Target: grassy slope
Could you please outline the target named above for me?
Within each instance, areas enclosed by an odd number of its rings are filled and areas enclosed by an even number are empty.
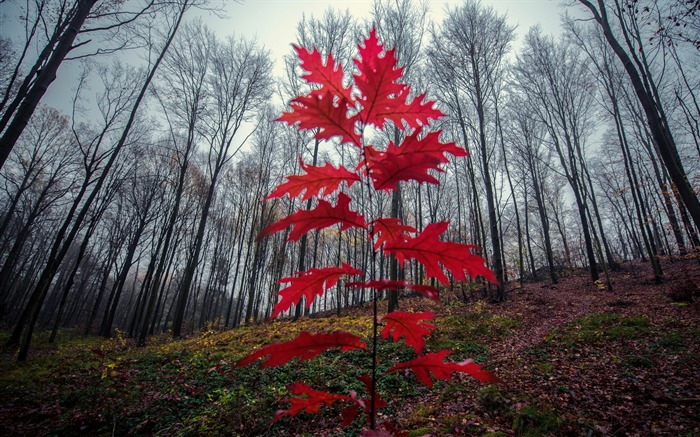
[[[534,283],[512,291],[509,302],[496,306],[478,302],[465,305],[455,299],[438,305],[415,299],[402,301],[402,310],[436,311],[438,330],[429,338],[428,349],[453,349],[453,359],[473,358],[488,365],[505,383],[484,387],[466,377],[436,384],[432,392],[415,383],[413,375],[390,375],[379,382],[379,390],[390,403],[381,416],[418,435],[429,433],[436,435],[700,435],[700,304],[673,304],[666,294],[697,280],[698,263],[690,262],[683,266],[667,266],[667,276],[677,278],[664,286],[653,285],[641,265],[633,266],[615,275],[615,292],[602,291],[583,277],[566,278],[556,288]],[[172,342],[163,337],[152,339],[148,348],[136,349],[125,339],[62,338],[57,348],[40,341],[29,361],[19,366],[6,354],[0,362],[0,435],[342,435],[339,408],[325,408],[320,414],[269,422],[277,409],[286,407],[286,385],[297,380],[331,392],[364,391],[363,385],[356,378],[366,372],[367,359],[362,352],[328,353],[306,363],[293,363],[274,369],[236,368],[232,365],[249,351],[264,344],[293,338],[299,331],[326,332],[346,330],[365,337],[370,333],[368,309],[353,309],[348,315],[274,323],[225,332],[206,331],[188,340]],[[413,351],[400,344],[381,343],[382,369],[413,356]],[[363,424],[358,419],[344,434],[357,435]]]

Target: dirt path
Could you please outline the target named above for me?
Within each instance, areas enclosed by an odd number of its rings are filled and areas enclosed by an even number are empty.
[[[567,278],[557,285],[551,285],[539,283],[525,285],[521,288],[512,292],[509,301],[493,307],[492,312],[514,318],[522,324],[517,333],[501,342],[491,345],[490,362],[498,362],[509,359],[525,350],[542,342],[555,329],[563,326],[584,315],[601,310],[610,299],[606,292],[597,290],[594,284],[584,278]],[[561,289],[578,290],[576,293],[562,292]]]

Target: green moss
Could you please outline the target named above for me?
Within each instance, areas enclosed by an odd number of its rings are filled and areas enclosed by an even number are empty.
[[[551,362],[543,362],[535,364],[535,369],[540,373],[544,375],[548,375],[553,372],[554,368],[554,364]]]
[[[556,433],[560,426],[561,420],[554,411],[544,408],[540,408],[533,405],[527,405],[517,412],[514,418],[513,425],[513,429],[518,436],[525,436],[529,437],[540,436],[550,433]]]
[[[685,342],[679,332],[675,332],[671,331],[673,332],[668,332],[664,335],[656,342],[655,346],[673,351],[681,351],[685,349]]]
[[[474,312],[466,314],[449,316],[437,321],[438,329],[448,335],[464,339],[481,339],[479,340],[493,339],[510,334],[511,330],[516,329],[520,327],[520,323],[513,319],[503,316],[494,315],[488,312]]]
[[[622,364],[628,367],[637,368],[650,368],[655,366],[652,361],[646,357],[634,355],[630,355],[622,359]]]
[[[492,416],[498,413],[501,413],[509,410],[510,406],[509,399],[494,385],[490,385],[481,389],[478,399],[479,404],[488,414]]]
[[[599,313],[584,316],[566,325],[563,329],[555,330],[549,335],[549,340],[554,341],[569,347],[575,346],[578,343],[597,343],[607,341],[625,339],[637,339],[646,337],[652,334],[649,319],[645,316],[633,316],[625,317],[618,314],[610,313]]]
[[[410,431],[409,430],[408,437],[417,437],[432,433],[433,429],[434,428],[427,427],[423,427]]]
[[[433,350],[449,349],[453,351],[452,360],[460,360],[471,358],[478,362],[486,361],[489,350],[483,343],[495,341],[507,335],[511,335],[512,330],[517,329],[521,325],[515,320],[507,317],[494,315],[487,312],[473,312],[468,314],[448,316],[435,322],[437,329],[428,339],[427,344],[428,349]]]

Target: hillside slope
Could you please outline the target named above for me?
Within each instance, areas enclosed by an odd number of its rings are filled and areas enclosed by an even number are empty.
[[[700,297],[696,294],[700,278],[700,266],[693,260],[666,264],[667,284],[654,285],[646,264],[629,263],[613,276],[615,291],[602,290],[582,275],[566,277],[555,287],[542,282],[525,284],[510,291],[509,301],[495,306],[475,299],[467,304],[452,296],[440,303],[408,298],[400,303],[404,311],[429,309],[438,314],[437,331],[429,338],[428,349],[452,349],[452,359],[473,358],[486,364],[504,383],[484,386],[465,376],[448,383],[438,382],[432,392],[415,383],[413,375],[395,375],[381,380],[379,390],[390,403],[380,416],[415,435],[653,435],[700,436]],[[359,354],[324,354],[314,360],[261,370],[254,366],[235,368],[234,363],[256,347],[293,337],[298,331],[327,332],[344,329],[366,337],[371,327],[368,308],[355,308],[340,317],[315,317],[294,322],[282,321],[225,332],[207,331],[185,341],[171,342],[164,336],[151,339],[149,346],[140,350],[121,337],[108,341],[64,336],[57,347],[43,343],[26,364],[16,364],[9,353],[2,356],[0,371],[0,435],[357,435],[363,424],[358,420],[345,430],[340,427],[340,409],[323,409],[319,415],[302,415],[271,423],[275,410],[286,407],[287,384],[301,379],[312,386],[339,393],[363,389],[356,377],[365,372],[366,359]],[[386,358],[410,359],[412,351],[400,344],[382,343],[380,350]],[[674,302],[669,296],[694,299],[692,302]]]

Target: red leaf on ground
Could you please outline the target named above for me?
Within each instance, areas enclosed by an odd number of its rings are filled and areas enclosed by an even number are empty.
[[[374,430],[368,429],[370,430],[364,430],[361,435],[360,437],[392,437],[392,435],[390,432],[381,430]]]

